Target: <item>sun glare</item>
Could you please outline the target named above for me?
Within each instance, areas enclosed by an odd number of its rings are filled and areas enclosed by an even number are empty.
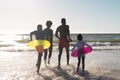
[[[16,39],[17,38],[16,35],[12,34],[5,34],[3,37],[2,35],[0,39],[2,39],[0,40],[7,43],[14,42]]]

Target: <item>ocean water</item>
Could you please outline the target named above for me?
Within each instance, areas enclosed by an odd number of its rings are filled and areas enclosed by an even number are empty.
[[[87,42],[92,46],[94,50],[120,50],[120,34],[83,34],[83,39]],[[22,51],[28,51],[32,49],[28,48],[27,44],[29,41],[29,34],[13,34],[15,35],[11,34],[0,34],[0,51],[6,51],[4,52],[8,51],[12,52],[13,50],[13,52],[16,51],[14,52],[19,51],[17,52]],[[77,40],[76,36],[77,38],[77,34],[71,34],[71,39],[72,37],[73,42],[69,43],[71,44],[71,48],[76,42]],[[57,42],[58,40],[54,35],[54,48],[52,49],[56,50],[57,46]]]
[[[36,65],[37,56],[36,51],[33,50],[27,46],[27,45],[29,41],[29,34],[0,34],[0,79],[3,80],[22,80],[21,78],[25,77],[25,79],[22,79],[25,80],[29,77],[30,77],[34,78],[32,79],[29,80],[34,80],[35,74],[34,77],[32,71],[36,71],[35,68],[36,70],[35,63]],[[91,45],[93,49],[92,53],[87,55],[86,58],[86,69],[87,71],[96,75],[104,76],[105,75],[109,77],[113,76],[112,77],[119,80],[120,79],[119,75],[120,75],[120,38],[120,34],[83,34],[83,39]],[[56,61],[58,54],[58,47],[57,38],[54,36],[53,56],[51,62],[53,62],[55,63],[51,65],[55,66],[57,63],[57,59]],[[76,36],[77,38],[77,34],[71,34],[72,42],[70,42],[70,51],[71,53],[71,49],[76,42],[77,41]],[[76,66],[77,62],[76,58],[71,57],[70,62]],[[62,60],[66,60],[66,57],[62,57]],[[42,67],[45,67],[44,64],[42,63]],[[66,54],[63,54],[63,56],[66,56]],[[64,66],[67,63],[63,63]],[[102,80],[101,78],[100,80]],[[107,80],[109,80],[108,78]]]
[[[114,49],[119,50],[120,48],[120,34],[83,34],[83,39],[87,42],[91,44],[94,50],[116,50]],[[73,40],[76,40],[76,36],[78,36],[76,34],[72,34],[71,36]]]

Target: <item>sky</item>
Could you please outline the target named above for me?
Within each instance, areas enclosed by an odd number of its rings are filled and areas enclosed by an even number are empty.
[[[43,25],[43,29],[46,28],[46,22],[47,20],[51,20],[53,23],[52,27],[51,28],[55,33],[56,28],[60,25],[61,25],[61,18],[66,18],[66,22],[70,27],[70,32],[73,33],[120,33],[120,0],[0,0],[0,33],[3,34],[29,34],[31,31],[36,30],[38,24],[42,24]]]

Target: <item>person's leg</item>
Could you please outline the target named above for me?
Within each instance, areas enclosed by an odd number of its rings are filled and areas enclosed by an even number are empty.
[[[48,64],[50,64],[50,60],[52,55],[52,45],[49,49],[49,53],[48,60]]]
[[[44,62],[46,66],[47,56],[47,50],[48,49],[44,50]]]
[[[85,55],[83,55],[82,58],[82,70],[84,73],[85,65]]]
[[[39,72],[41,64],[42,53],[38,53],[38,66],[37,69],[38,67],[37,72],[39,75]]]
[[[81,56],[78,56],[78,60],[77,69],[77,73],[78,73],[81,60]]]
[[[67,65],[69,65],[69,57],[70,59],[69,52],[69,47],[64,48],[66,49],[66,54],[67,52],[66,56],[67,60]]]
[[[61,57],[63,48],[59,48],[59,52],[58,59],[58,67],[60,67],[61,63],[60,65],[61,61],[60,63],[61,60]]]
[[[39,53],[38,52],[38,57],[36,65],[37,69],[38,67],[39,57]]]

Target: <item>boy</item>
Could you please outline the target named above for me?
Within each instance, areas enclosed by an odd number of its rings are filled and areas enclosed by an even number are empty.
[[[42,25],[39,24],[37,27],[37,30],[34,31],[30,33],[30,39],[33,40],[33,37],[32,37],[34,34],[37,41],[39,39],[42,40],[44,39],[44,32],[42,30]],[[38,53],[38,58],[36,66],[37,66],[37,72],[39,75],[39,71],[41,64],[42,53]]]
[[[53,43],[53,31],[54,30],[50,29],[52,24],[52,21],[47,21],[46,24],[47,28],[44,29],[44,39],[48,40],[49,42],[50,40],[50,44],[51,44],[49,48],[48,62],[49,65],[50,63],[50,59],[52,55]],[[48,50],[46,49],[44,52],[44,56],[45,66],[46,64],[47,58],[47,54]]]

